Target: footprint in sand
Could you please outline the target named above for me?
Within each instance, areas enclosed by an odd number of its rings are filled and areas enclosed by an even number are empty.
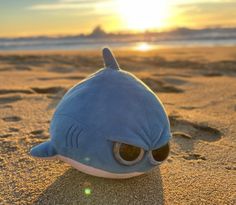
[[[22,120],[22,118],[18,116],[10,116],[2,118],[5,122],[17,122]]]
[[[152,90],[156,92],[171,93],[181,93],[185,91],[175,86],[170,85],[163,82],[163,81],[152,78],[148,78],[150,77],[146,78],[142,78],[142,81],[149,86]]]
[[[31,90],[23,89],[1,89],[0,91],[0,95],[9,94],[15,93],[26,94],[31,94],[35,93]]]
[[[69,67],[55,66],[56,67],[52,67],[48,69],[48,71],[58,73],[66,73],[73,72],[78,69],[75,67]]]
[[[185,85],[183,84],[189,83],[187,81],[179,78],[173,77],[163,77],[162,79],[167,83],[173,85]]]
[[[68,80],[81,80],[85,78],[85,76],[66,76],[64,77],[58,76],[56,77],[42,77],[37,79],[40,80],[44,80],[42,81],[53,80],[65,80],[63,79]]]
[[[184,159],[187,160],[206,160],[206,157],[203,156],[199,154],[188,154],[187,156],[183,156]]]
[[[222,133],[218,130],[214,128],[212,128],[207,125],[201,124],[197,124],[192,122],[186,121],[188,120],[181,119],[177,116],[172,116],[169,116],[170,123],[172,128],[172,132],[175,133],[176,131],[176,136],[186,135],[185,136],[184,138],[190,138],[194,140],[201,140],[211,142],[217,141],[221,139],[222,135]],[[187,132],[187,134],[184,133]],[[185,137],[188,136],[190,137]]]
[[[171,76],[181,77],[186,78],[190,78],[193,76],[189,74],[190,75],[186,74],[180,74],[166,73],[162,74],[158,73],[154,73],[156,74],[153,74],[153,76],[158,76],[156,77],[165,76],[169,78]]]
[[[12,134],[0,134],[0,138],[7,138],[12,136]]]
[[[35,130],[31,132],[30,133],[30,134],[35,135],[41,134],[45,131],[43,130]]]
[[[32,69],[30,67],[26,66],[20,66],[16,65],[13,67],[10,66],[6,67],[0,69],[0,72],[9,71],[31,71]]]
[[[14,107],[10,105],[2,105],[4,106],[0,106],[0,109],[12,109]]]
[[[18,128],[10,127],[9,130],[11,132],[19,132],[20,130]]]
[[[192,110],[200,108],[201,107],[193,106],[182,106],[178,107],[178,108],[186,110]]]
[[[0,97],[0,104],[4,104],[16,102],[22,100],[22,97],[18,95],[12,95],[14,96]]]
[[[67,89],[63,87],[41,87],[43,88],[38,87],[34,87],[30,89],[34,90],[36,93],[41,94],[48,94],[47,97],[53,100],[52,101],[50,104],[49,104],[47,109],[50,109],[48,110],[55,108],[58,103],[63,95],[66,93]]]
[[[32,138],[43,139],[48,139],[49,138],[49,134],[47,133],[45,133],[45,131],[41,129],[39,130],[35,130],[31,132],[30,133]]]
[[[193,153],[191,152],[194,152],[194,144],[199,140],[205,141],[211,143],[220,140],[222,137],[222,133],[218,130],[207,125],[190,122],[186,120],[182,119],[178,116],[171,115],[169,118],[170,121],[173,138],[173,142],[177,144],[179,146],[180,150],[184,151],[186,154],[182,157],[186,160],[206,160],[206,157],[203,156],[199,154]],[[176,152],[175,155],[177,155]]]
[[[202,74],[203,76],[208,77],[220,77],[224,75],[222,73],[212,72],[206,72]]]
[[[63,87],[59,87],[60,86],[56,87],[40,87],[42,88],[38,87],[32,87],[31,89],[35,92],[39,94],[56,94],[60,92],[65,92],[66,89]]]

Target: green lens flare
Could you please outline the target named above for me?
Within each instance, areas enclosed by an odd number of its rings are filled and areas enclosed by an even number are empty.
[[[90,188],[85,188],[84,191],[85,195],[90,195],[92,191]]]
[[[87,163],[88,161],[89,163],[90,159],[89,157],[85,157],[84,159]]]

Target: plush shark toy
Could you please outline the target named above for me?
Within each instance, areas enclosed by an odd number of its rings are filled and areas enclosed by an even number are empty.
[[[151,90],[140,80],[130,73],[120,69],[118,64],[112,53],[108,48],[103,48],[103,55],[105,68],[101,69],[70,89],[61,100],[57,107],[51,122],[50,129],[51,139],[32,148],[30,152],[32,156],[47,159],[51,158],[55,159],[59,159],[69,164],[75,168],[85,173],[96,176],[108,178],[127,178],[136,176],[145,173],[163,162],[167,157],[169,153],[169,141],[171,137],[169,121],[167,115],[161,102]]]

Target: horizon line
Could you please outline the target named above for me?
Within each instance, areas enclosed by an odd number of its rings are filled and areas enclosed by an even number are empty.
[[[197,31],[209,29],[236,29],[236,25],[227,26],[215,25],[198,28],[192,27],[188,27],[182,26],[184,27],[178,27],[166,29],[147,29],[143,31],[126,30],[114,31],[108,32],[103,29],[103,27],[98,25],[99,26],[94,27],[90,32],[84,33],[70,33],[46,34],[25,35],[13,36],[0,36],[0,39],[11,39],[30,38],[38,38],[42,37],[49,38],[71,37],[80,36],[85,35],[83,36],[88,36],[92,35],[96,28],[100,28],[104,33],[106,35],[112,34],[115,35],[135,35],[149,33],[160,33],[171,32],[182,29],[195,30]]]

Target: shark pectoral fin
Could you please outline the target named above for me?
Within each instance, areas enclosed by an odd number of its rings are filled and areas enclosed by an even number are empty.
[[[55,158],[57,154],[56,150],[55,149],[52,145],[51,141],[46,141],[48,142],[44,142],[34,147],[30,150],[30,154],[34,157],[49,159],[50,158]]]

